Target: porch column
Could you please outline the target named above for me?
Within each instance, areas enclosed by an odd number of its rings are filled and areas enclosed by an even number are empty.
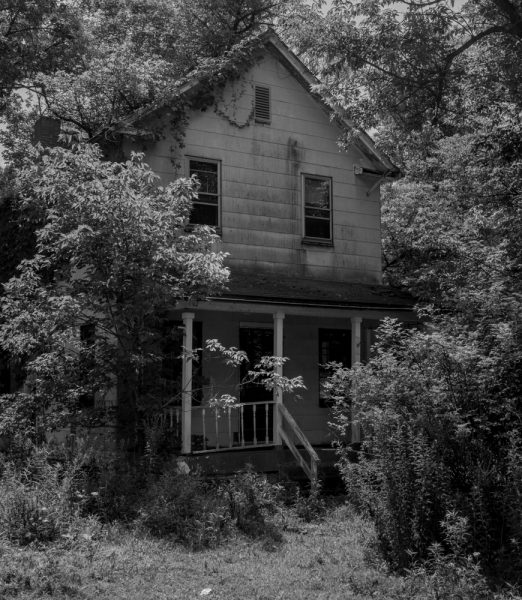
[[[277,312],[273,314],[274,324],[274,348],[273,353],[275,357],[283,357],[283,322],[286,315],[282,312]],[[275,404],[274,409],[273,436],[274,444],[279,446],[282,444],[279,432],[281,420],[281,416],[278,407],[283,401],[283,395],[282,391],[279,387],[275,387],[273,391],[273,399]],[[283,374],[283,366],[281,365],[274,368],[277,375],[282,376]]]
[[[361,362],[361,331],[362,317],[351,317],[351,366]],[[361,439],[360,428],[358,424],[352,422],[351,433],[351,443],[360,443]],[[354,413],[352,409],[352,418],[354,417]]]
[[[192,414],[191,410],[192,406],[192,363],[193,341],[193,322],[195,314],[191,312],[182,312],[183,326],[182,363],[182,450],[183,454],[190,454],[191,450]]]

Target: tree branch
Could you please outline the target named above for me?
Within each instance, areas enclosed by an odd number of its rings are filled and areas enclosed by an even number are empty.
[[[461,54],[476,43],[481,39],[486,37],[495,33],[509,33],[504,26],[496,25],[489,28],[478,33],[470,38],[463,44],[458,48],[452,51],[446,58],[444,69],[445,72],[448,69],[453,61]]]

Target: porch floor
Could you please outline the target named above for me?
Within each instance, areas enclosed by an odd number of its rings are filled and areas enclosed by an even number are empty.
[[[200,469],[203,475],[209,477],[225,477],[243,469],[249,464],[257,472],[277,475],[282,478],[299,481],[308,479],[296,462],[290,451],[284,447],[272,447],[235,449],[229,451],[202,453],[183,457],[192,470]],[[340,482],[340,475],[335,465],[337,458],[334,449],[326,447],[313,447],[320,458],[319,469],[319,478],[327,488],[337,487]]]

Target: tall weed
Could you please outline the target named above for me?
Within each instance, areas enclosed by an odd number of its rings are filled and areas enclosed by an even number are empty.
[[[0,479],[0,535],[19,545],[50,542],[66,534],[74,522],[82,513],[86,497],[82,485],[82,473],[77,462],[65,463],[51,460],[51,455],[46,448],[35,448],[27,459],[24,467],[10,463],[5,464]]]

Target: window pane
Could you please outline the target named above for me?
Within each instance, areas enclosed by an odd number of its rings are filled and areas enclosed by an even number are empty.
[[[194,160],[190,160],[190,171],[191,175],[194,173],[201,171],[212,173],[217,173],[217,169],[218,167],[217,163],[212,162],[198,161]]]
[[[196,175],[200,183],[200,193],[207,193],[218,194],[218,165],[215,163],[207,163],[200,161],[190,161],[190,175]]]
[[[198,198],[197,202],[202,203],[209,204],[213,204],[217,205],[218,203],[218,196],[216,195],[204,194],[199,193],[201,194],[198,194]]]
[[[196,175],[200,183],[198,194],[198,198],[194,203],[190,218],[190,222],[194,224],[202,224],[219,227],[219,164],[216,162],[209,162],[201,160],[189,160],[189,167],[190,175]]]
[[[218,227],[218,206],[212,206],[198,203],[194,201],[193,207],[190,218],[190,222],[194,224],[203,224]]]
[[[315,217],[321,218],[329,220],[330,218],[330,211],[321,209],[309,208],[305,208],[305,214],[306,216]]]
[[[305,237],[309,237],[325,239],[330,239],[330,220],[317,219],[306,217],[305,220]]]
[[[330,208],[330,180],[316,179],[305,177],[305,207],[324,209],[329,210]]]

